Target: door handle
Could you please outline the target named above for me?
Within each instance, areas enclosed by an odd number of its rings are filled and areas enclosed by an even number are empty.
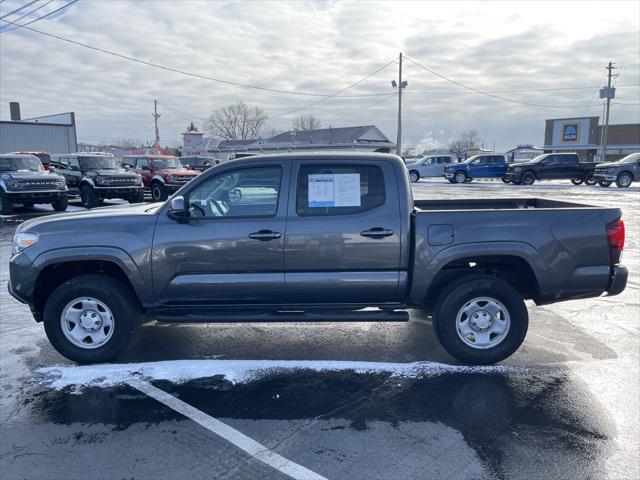
[[[361,232],[360,233],[361,236],[376,239],[380,239],[386,237],[391,236],[395,233],[391,230],[386,229],[379,227],[375,227]]]
[[[274,232],[270,230],[260,230],[260,231],[249,234],[249,238],[258,240],[263,241],[268,241],[276,239],[281,238],[282,234],[278,232]]]

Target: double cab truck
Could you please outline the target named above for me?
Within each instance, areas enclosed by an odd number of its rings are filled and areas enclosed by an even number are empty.
[[[139,155],[135,156],[123,156],[122,163],[125,167],[136,171],[142,178],[145,188],[149,190],[152,198],[156,202],[166,200],[170,194],[174,193],[188,182],[197,176],[199,172],[187,168],[183,166],[179,159],[173,156],[153,155]]]
[[[465,183],[480,178],[503,178],[507,169],[507,160],[504,155],[486,154],[482,154],[473,156],[462,162],[445,166],[443,176],[451,183]]]
[[[604,163],[597,165],[594,170],[593,177],[601,187],[609,187],[614,181],[619,188],[627,188],[635,181],[640,181],[640,153],[633,153],[617,161]]]
[[[524,340],[528,326],[527,298],[540,305],[572,299],[618,294],[626,287],[627,269],[619,263],[624,244],[624,227],[619,210],[537,198],[414,201],[405,165],[399,156],[373,153],[296,153],[259,156],[224,163],[207,170],[162,204],[108,207],[91,211],[37,218],[21,224],[14,233],[8,290],[18,300],[29,305],[36,321],[42,322],[51,344],[64,356],[78,362],[102,362],[114,359],[130,345],[142,317],[168,322],[351,321],[407,321],[407,308],[421,309],[432,316],[435,333],[446,351],[464,363],[487,364],[501,361],[515,352]]]
[[[58,155],[53,157],[50,164],[50,168],[63,176],[65,180],[70,193],[80,197],[82,206],[89,209],[99,206],[103,200],[115,198],[126,199],[130,203],[139,203],[144,202],[144,193],[140,176],[121,167],[115,157],[108,153],[75,153]]]
[[[36,156],[28,154],[5,154],[0,156],[0,214],[8,215],[13,212],[14,204],[20,204],[29,208],[37,203],[49,203],[55,211],[61,212],[66,210],[68,202],[67,188],[63,177],[45,170],[40,160]]]
[[[425,177],[440,177],[443,175],[445,166],[450,165],[454,162],[454,157],[450,155],[429,155],[416,160],[415,162],[407,162],[406,167],[409,174],[410,181],[414,183]]]
[[[550,154],[543,154],[536,157],[529,161],[510,164],[505,175],[506,181],[518,185],[532,185],[538,180],[565,179],[571,180],[573,184],[578,185],[584,182],[590,185],[596,184],[593,175],[596,164],[592,162],[580,162],[579,157],[577,153],[552,153]]]

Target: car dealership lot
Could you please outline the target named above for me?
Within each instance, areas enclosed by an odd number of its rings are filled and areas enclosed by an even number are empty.
[[[247,478],[477,478],[637,478],[639,453],[640,189],[636,184],[627,189],[575,186],[565,182],[541,182],[527,188],[487,181],[455,186],[438,179],[412,185],[415,198],[467,198],[540,197],[622,208],[628,234],[623,260],[631,272],[626,292],[616,297],[591,299],[530,308],[530,330],[521,350],[498,367],[469,368],[457,366],[435,341],[429,318],[416,311],[409,323],[164,325],[143,327],[138,343],[116,365],[73,368],[48,345],[42,326],[34,323],[27,308],[13,300],[6,291],[11,237],[16,225],[25,219],[49,213],[43,208],[16,209],[16,215],[2,219],[0,314],[0,478]],[[74,202],[69,210],[81,210]]]

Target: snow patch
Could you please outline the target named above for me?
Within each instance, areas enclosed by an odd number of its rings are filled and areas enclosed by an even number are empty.
[[[194,379],[221,376],[233,384],[249,382],[270,374],[305,370],[320,372],[352,371],[359,374],[389,373],[393,376],[413,378],[451,373],[522,373],[535,370],[531,368],[500,366],[457,366],[433,362],[389,363],[346,361],[302,361],[270,360],[177,360],[171,361],[119,364],[104,364],[84,366],[74,366],[64,365],[40,368],[36,370],[45,377],[42,383],[58,390],[71,386],[107,388],[124,384],[133,379],[164,380],[176,383],[183,383]]]

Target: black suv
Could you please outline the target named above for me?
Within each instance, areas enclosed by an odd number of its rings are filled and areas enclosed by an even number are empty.
[[[213,157],[195,156],[185,156],[179,158],[182,165],[186,168],[190,168],[199,172],[203,172],[209,168],[216,165],[221,162]]]
[[[49,166],[64,176],[70,194],[80,195],[82,206],[86,208],[92,208],[98,206],[105,198],[120,198],[125,199],[132,203],[140,203],[144,201],[144,195],[141,177],[137,173],[124,170],[113,155],[106,153],[74,153],[58,155],[52,160]]]
[[[29,207],[37,203],[50,203],[55,211],[66,211],[68,201],[66,184],[63,177],[46,171],[38,158],[33,155],[6,154],[0,156],[0,214],[6,215],[11,214],[15,203]]]

